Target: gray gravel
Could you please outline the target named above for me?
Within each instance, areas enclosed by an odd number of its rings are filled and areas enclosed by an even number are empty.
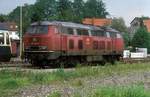
[[[46,97],[50,94],[57,91],[58,92],[61,94],[61,97],[70,97],[75,93],[79,93],[84,97],[86,97],[85,92],[87,93],[90,92],[89,89],[93,89],[99,86],[109,85],[113,85],[124,86],[131,84],[135,84],[139,82],[143,82],[145,87],[145,89],[150,89],[150,72],[146,73],[142,73],[137,72],[139,73],[133,73],[126,75],[123,76],[119,75],[114,75],[109,77],[103,78],[93,78],[95,77],[87,78],[82,78],[78,79],[82,82],[82,85],[79,87],[74,86],[67,82],[61,82],[64,84],[60,85],[42,85],[29,87],[21,89],[20,89],[15,97]]]

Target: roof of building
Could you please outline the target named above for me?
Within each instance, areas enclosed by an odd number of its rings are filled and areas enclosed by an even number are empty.
[[[12,22],[0,22],[0,30],[15,31],[19,30],[18,29],[18,25],[17,27],[16,23]]]
[[[141,20],[145,20],[150,19],[149,17],[135,17],[131,22],[130,24],[132,24],[135,20],[140,21]]]
[[[144,25],[147,29],[148,32],[150,32],[150,18],[148,17],[135,17],[130,24],[133,25],[131,24],[135,21],[142,23],[142,26],[144,23]]]
[[[88,24],[98,26],[102,26],[111,25],[112,21],[111,19],[103,18],[86,18],[82,21],[83,23],[84,24]]]

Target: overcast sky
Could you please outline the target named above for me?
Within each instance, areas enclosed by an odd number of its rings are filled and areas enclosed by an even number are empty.
[[[105,2],[106,6],[108,12],[110,13],[111,17],[123,17],[125,20],[127,25],[129,26],[129,23],[135,18],[133,17],[142,16],[150,16],[150,0],[102,0]],[[3,14],[7,14],[11,11],[17,6],[22,5],[25,3],[27,3],[31,4],[35,3],[36,0],[0,0],[0,15],[1,13]]]

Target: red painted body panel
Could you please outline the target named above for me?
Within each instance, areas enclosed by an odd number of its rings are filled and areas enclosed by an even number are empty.
[[[123,51],[124,47],[124,42],[122,38],[117,38],[116,41],[116,51],[120,51],[119,52]]]
[[[87,55],[111,55],[112,53],[121,54],[123,50],[124,43],[122,38],[117,38],[101,37],[93,36],[75,35],[71,35],[61,34],[63,33],[58,31],[57,26],[49,26],[49,29],[47,34],[33,34],[35,35],[30,34],[26,34],[24,37],[24,47],[26,48],[30,46],[46,46],[48,48],[47,51],[61,51],[69,53],[72,52],[75,54],[77,53],[78,55],[82,54]],[[83,49],[79,49],[79,44],[78,44],[80,40],[83,42]],[[70,48],[69,46],[69,42],[70,40],[73,41],[73,48]],[[95,50],[94,48],[94,42],[96,42],[97,46]]]

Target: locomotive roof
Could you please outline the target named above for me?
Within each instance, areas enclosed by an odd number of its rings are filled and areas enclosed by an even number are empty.
[[[119,31],[108,26],[109,27],[102,27],[102,29],[104,29],[106,31],[113,32],[117,32],[118,34]]]
[[[99,30],[103,30],[99,27],[88,25],[80,24],[71,22],[67,22],[53,21],[43,21],[41,22],[36,22],[31,24],[31,26],[38,25],[55,25],[60,26],[58,25],[65,27],[79,28],[83,29],[87,29],[94,30],[92,29]]]

